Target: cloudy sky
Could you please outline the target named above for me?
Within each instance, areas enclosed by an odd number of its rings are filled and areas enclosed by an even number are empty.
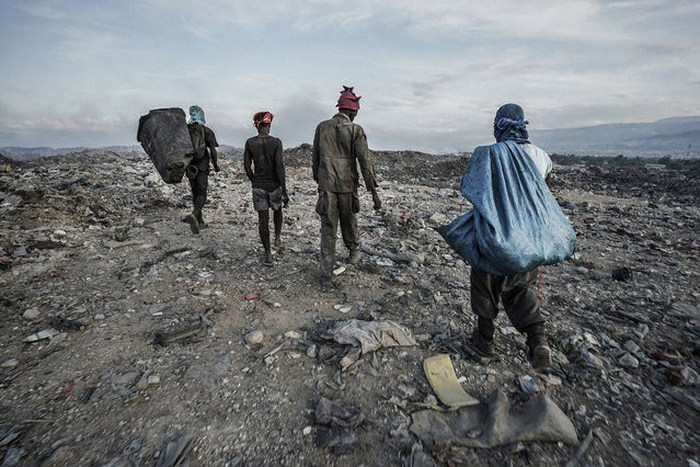
[[[221,143],[239,146],[252,134],[251,117],[256,110],[269,109],[276,115],[272,130],[288,147],[311,141],[316,123],[331,116],[342,84],[352,85],[363,98],[358,122],[364,127],[374,149],[417,149],[435,152],[465,150],[490,141],[492,116],[499,105],[511,101],[524,105],[535,142],[537,129],[584,126],[612,122],[644,122],[672,116],[700,115],[700,1],[696,0],[490,0],[305,0],[301,1],[197,0],[39,0],[0,0],[0,146],[60,146],[134,144],[137,119],[151,108],[202,106]]]

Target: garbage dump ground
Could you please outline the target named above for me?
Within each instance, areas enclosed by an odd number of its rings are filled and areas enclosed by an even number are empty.
[[[339,239],[335,285],[321,287],[316,280],[319,234],[308,145],[286,151],[291,202],[285,211],[284,252],[275,252],[275,267],[263,267],[249,185],[238,158],[222,160],[222,172],[211,177],[205,217],[210,226],[195,237],[181,219],[190,209],[189,185],[164,185],[144,153],[119,154],[98,150],[22,163],[0,162],[0,457],[4,465],[402,465],[673,465],[693,465],[700,460],[700,385],[698,357],[700,334],[700,174],[696,171],[570,167],[557,167],[553,192],[578,233],[579,251],[562,265],[543,267],[539,287],[556,364],[546,372],[533,371],[526,362],[524,340],[501,313],[497,322],[497,360],[485,366],[462,357],[460,348],[475,321],[470,309],[469,268],[433,230],[470,208],[456,190],[467,159],[406,152],[377,153],[376,164],[384,209],[373,213],[369,194],[362,192],[359,220],[363,257],[357,267],[345,263],[347,254]],[[436,397],[422,368],[425,358],[447,353],[463,390],[483,404],[448,412]],[[379,320],[399,335],[373,335],[360,346],[338,338],[338,330],[368,329]],[[545,426],[548,440],[535,442],[528,430],[546,406],[556,423]]]

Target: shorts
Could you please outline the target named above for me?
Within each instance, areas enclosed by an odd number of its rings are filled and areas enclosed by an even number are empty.
[[[264,211],[271,208],[275,211],[279,210],[282,206],[283,202],[283,191],[281,186],[272,191],[269,191],[264,189],[254,188],[252,189],[254,210],[259,211]]]

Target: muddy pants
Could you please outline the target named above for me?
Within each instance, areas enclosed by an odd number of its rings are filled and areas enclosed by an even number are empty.
[[[195,213],[200,213],[205,204],[207,199],[208,179],[208,173],[204,171],[199,170],[194,178],[188,178],[192,192],[193,204]]]
[[[359,199],[355,193],[320,192],[316,210],[321,218],[321,248],[320,271],[322,275],[329,275],[332,271],[335,259],[335,249],[338,223],[340,222],[341,232],[345,246],[351,251],[357,248],[358,240],[357,220],[355,215],[359,210]]]
[[[471,304],[473,312],[483,318],[493,320],[498,314],[498,304],[501,298],[506,312],[514,327],[520,332],[524,333],[527,328],[534,324],[543,323],[544,319],[540,313],[536,289],[537,270],[505,276],[493,275],[472,267],[470,279],[471,283]]]

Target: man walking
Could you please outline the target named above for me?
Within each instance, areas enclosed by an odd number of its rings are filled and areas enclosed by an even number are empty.
[[[361,126],[353,122],[360,108],[360,96],[355,95],[352,87],[343,86],[337,105],[339,112],[330,119],[322,122],[316,128],[313,146],[313,176],[318,185],[319,198],[315,209],[321,219],[321,243],[320,276],[323,281],[330,280],[335,258],[335,249],[337,228],[340,223],[343,240],[349,252],[349,262],[355,266],[359,261],[357,221],[355,214],[359,212],[359,199],[357,193],[359,178],[357,167],[358,161],[367,190],[372,193],[375,210],[380,210],[381,204],[377,191],[377,184],[365,133]]]
[[[270,128],[274,115],[266,111],[256,112],[253,118],[254,125],[258,131],[258,135],[250,138],[245,142],[244,157],[244,167],[247,175],[252,185],[252,189],[254,209],[258,212],[259,231],[260,239],[265,251],[263,261],[266,266],[273,266],[273,259],[270,243],[269,218],[269,208],[273,210],[275,241],[275,246],[280,252],[282,248],[281,237],[281,230],[283,221],[282,206],[286,207],[289,200],[286,189],[285,170],[283,159],[283,152],[281,140],[270,135]]]
[[[190,224],[192,234],[199,234],[200,230],[207,227],[202,215],[202,210],[206,202],[208,186],[209,165],[210,159],[216,172],[220,171],[216,148],[218,144],[214,132],[209,128],[205,126],[205,118],[204,111],[198,105],[194,105],[189,108],[188,128],[195,153],[194,158],[186,170],[186,175],[189,180],[193,201],[193,212],[183,219]]]
[[[491,274],[472,265],[470,281],[471,285],[471,307],[478,318],[478,324],[472,335],[471,348],[481,359],[489,360],[493,355],[494,321],[498,312],[498,304],[502,299],[504,308],[514,327],[520,332],[526,334],[527,357],[534,368],[543,368],[551,365],[551,351],[547,343],[545,331],[545,320],[540,312],[536,288],[537,268],[531,270],[505,275]],[[536,167],[535,177],[540,176],[547,182],[552,168],[552,162],[546,152],[529,142],[523,109],[515,104],[506,104],[498,109],[494,122],[494,135],[497,141],[491,148],[501,143],[511,141],[517,144],[512,147],[525,151]],[[506,190],[513,191],[507,195],[516,199],[521,195],[516,191],[523,188],[518,186],[506,186]],[[464,178],[469,177],[471,170],[478,170],[470,163]]]

